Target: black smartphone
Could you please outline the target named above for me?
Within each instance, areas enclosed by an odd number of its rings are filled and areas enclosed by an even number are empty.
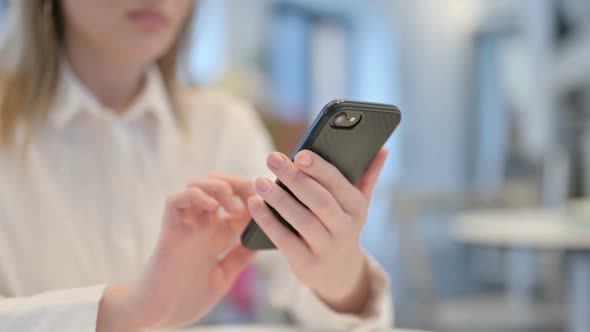
[[[397,106],[382,104],[344,100],[334,100],[326,105],[317,117],[292,155],[291,160],[300,150],[311,150],[335,166],[351,183],[355,184],[365,172],[378,152],[388,139],[400,122],[401,114]],[[272,249],[276,247],[252,219],[241,236],[243,246],[252,250]],[[293,232],[298,235],[297,231],[275,210],[269,206],[271,210],[280,221]],[[297,199],[278,179],[276,183]]]

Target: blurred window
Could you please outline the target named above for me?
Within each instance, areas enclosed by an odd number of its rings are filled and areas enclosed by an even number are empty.
[[[5,0],[0,0],[0,30],[3,26],[2,22],[3,22],[6,20],[2,17],[6,14],[4,14],[6,6],[7,6],[7,1]]]
[[[212,84],[221,80],[228,66],[228,47],[227,28],[228,4],[227,0],[199,0],[193,27],[193,33],[191,37],[191,49],[188,56],[188,69],[189,75],[188,79],[202,84]]]

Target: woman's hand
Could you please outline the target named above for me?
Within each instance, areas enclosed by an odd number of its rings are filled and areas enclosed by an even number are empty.
[[[256,192],[261,196],[248,199],[248,207],[253,217],[271,240],[287,258],[292,269],[299,279],[318,294],[320,298],[338,312],[359,313],[364,308],[370,293],[368,278],[368,266],[360,245],[360,235],[367,217],[371,195],[387,156],[387,149],[382,149],[377,155],[367,171],[354,187],[336,168],[311,151],[303,151],[297,154],[294,162],[284,155],[276,152],[271,154],[267,160],[268,167],[301,202],[299,202],[272,181],[263,177],[256,180]],[[300,233],[301,237],[296,236],[280,223],[267,206],[263,204],[263,200],[275,209]]]
[[[245,202],[254,192],[251,181],[227,175],[214,175],[209,178],[194,180],[187,189],[170,196],[167,200],[160,237],[156,248],[146,268],[134,284],[107,287],[100,304],[97,331],[130,331],[148,329],[178,327],[196,321],[207,313],[229,289],[242,270],[251,260],[254,254],[241,246],[236,240],[250,218]],[[220,206],[228,213],[223,215],[219,213]]]

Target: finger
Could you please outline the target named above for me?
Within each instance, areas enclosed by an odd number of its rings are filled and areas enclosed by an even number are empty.
[[[346,214],[334,197],[328,190],[312,178],[299,170],[299,168],[284,155],[275,151],[268,157],[267,162],[268,167],[289,190],[307,207],[319,218],[327,229],[331,232],[345,226],[342,221]]]
[[[268,179],[264,178],[258,178],[255,183],[257,193],[297,230],[310,246],[313,252],[322,252],[331,242],[331,236],[329,232],[318,218],[308,209],[275,183]]]
[[[248,198],[255,195],[254,186],[251,180],[237,175],[222,173],[211,173],[210,177],[224,181],[232,187],[234,194],[238,196],[241,200],[235,200],[235,202],[239,202],[242,208],[239,213],[228,216],[225,219],[230,225],[234,232],[241,234],[246,227],[251,218],[249,212],[245,207]]]
[[[355,215],[364,209],[364,198],[362,193],[334,166],[318,155],[308,150],[303,150],[297,154],[294,161],[297,168],[312,178],[325,188],[332,194],[343,210],[350,214]]]
[[[249,198],[255,195],[254,185],[250,179],[236,175],[225,173],[211,173],[211,177],[215,178],[220,179],[227,182],[232,188],[235,194],[239,196],[245,204]]]
[[[247,208],[245,208],[243,213],[241,213],[238,215],[231,215],[224,218],[224,224],[227,224],[231,229],[234,234],[241,234],[247,226],[251,218],[250,214]]]
[[[165,212],[165,221],[164,225],[184,225],[192,227],[198,225],[201,227],[200,232],[208,232],[207,222],[208,216],[218,210],[219,203],[198,188],[191,188],[183,191],[172,194],[167,197]]]
[[[261,198],[255,196],[248,199],[248,207],[255,221],[273,243],[287,258],[291,262],[298,264],[302,264],[313,257],[312,253],[305,243],[296,235],[288,229],[276,218],[267,205],[263,202]]]
[[[237,201],[232,186],[228,183],[220,179],[210,178],[200,178],[191,181],[188,187],[194,187],[201,188],[205,192],[217,200],[227,212],[233,213],[238,212],[243,208]]]
[[[189,188],[185,190],[171,195],[167,198],[167,206],[177,209],[196,209],[200,211],[213,212],[219,207],[219,203],[213,198],[208,195],[202,190],[199,188]]]
[[[370,202],[373,191],[376,184],[383,168],[388,155],[388,151],[386,148],[382,148],[375,157],[367,170],[357,183],[356,186],[363,194],[367,200]]]
[[[225,284],[228,284],[234,281],[238,276],[241,271],[251,262],[255,255],[255,251],[251,251],[238,244],[231,249],[228,253],[222,260],[218,262],[218,266],[223,273]]]
[[[216,254],[228,248],[228,246],[235,242],[237,237],[239,233],[235,231],[231,223],[221,222],[215,222],[210,225],[212,230],[207,240],[211,248]]]

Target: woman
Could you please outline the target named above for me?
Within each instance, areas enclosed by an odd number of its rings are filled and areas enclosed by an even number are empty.
[[[175,78],[176,63],[184,46],[194,4],[191,0],[158,1],[144,0],[24,0],[12,2],[12,28],[1,50],[0,93],[0,296],[0,331],[129,331],[180,326],[200,320],[223,295],[254,255],[234,241],[252,215],[281,251],[261,254],[258,261],[271,275],[270,302],[287,311],[305,327],[342,329],[387,326],[391,319],[387,280],[382,270],[364,254],[359,245],[359,235],[366,218],[371,193],[387,154],[383,150],[355,188],[332,166],[308,150],[299,154],[294,163],[281,153],[270,153],[270,143],[255,113],[243,103],[206,90],[183,87]],[[274,173],[309,207],[309,211],[266,177],[257,178],[254,187],[249,178]],[[285,229],[262,202],[262,198],[279,211],[303,235],[300,239]],[[166,205],[163,221],[159,216],[163,201]]]

